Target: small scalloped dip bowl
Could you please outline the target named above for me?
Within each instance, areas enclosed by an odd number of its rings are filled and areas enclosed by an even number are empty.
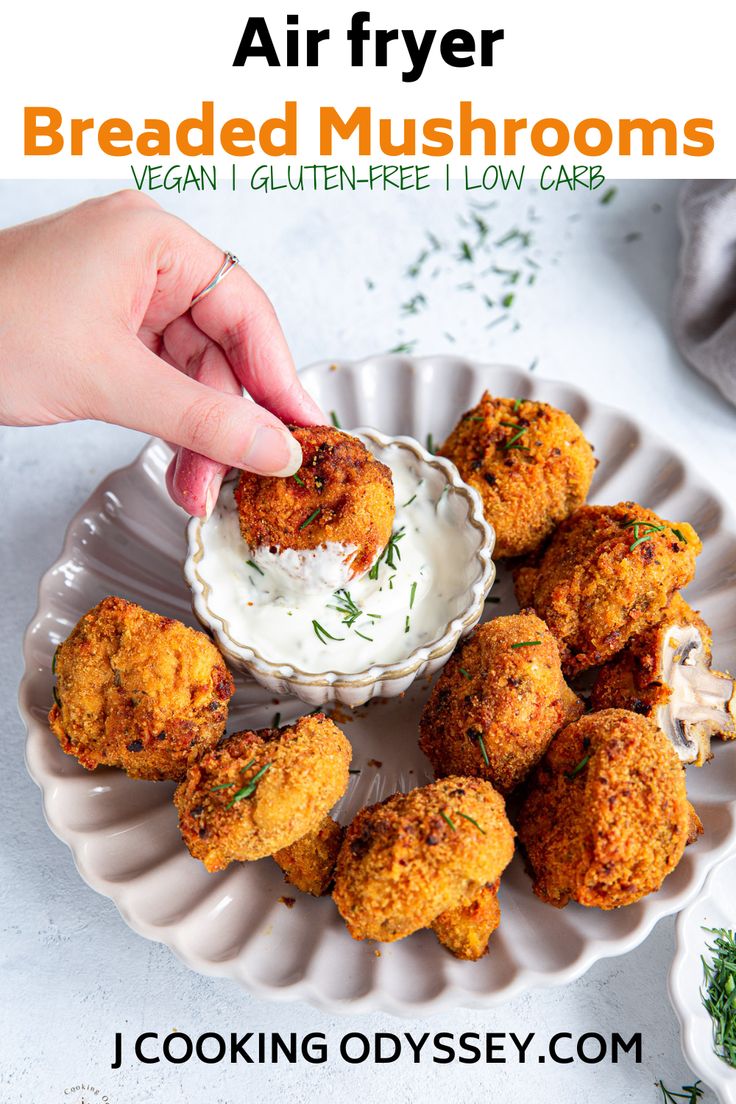
[[[410,437],[388,437],[370,428],[352,431],[374,455],[392,470],[396,508],[392,540],[370,571],[344,586],[327,587],[319,593],[300,586],[290,565],[269,564],[267,557],[257,558],[241,536],[232,478],[226,481],[210,519],[192,518],[187,529],[188,551],[183,572],[193,594],[193,609],[200,622],[211,631],[224,655],[233,667],[247,673],[276,694],[292,693],[312,706],[337,701],[355,707],[376,696],[391,697],[403,693],[419,675],[430,675],[443,666],[458,642],[480,620],[486,595],[496,575],[492,557],[496,534],[484,519],[479,495],[462,481],[455,467],[444,458],[433,456]],[[326,580],[340,578],[333,570],[334,549],[324,547],[325,562],[317,567]]]

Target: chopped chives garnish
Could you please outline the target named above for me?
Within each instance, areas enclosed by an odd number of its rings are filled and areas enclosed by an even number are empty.
[[[337,414],[334,410],[331,410],[330,413],[332,424],[335,428],[341,429],[340,421],[339,420]]]
[[[213,792],[229,788],[236,784],[235,782],[226,783],[217,785],[211,788],[209,792]]]
[[[445,810],[440,810],[440,814],[442,817],[453,831],[457,831],[456,827],[451,818],[443,811]]]
[[[519,439],[527,432],[527,427],[520,427],[517,433],[512,436],[506,443],[504,447],[508,449],[514,446]]]
[[[471,674],[465,667],[460,667],[459,670],[462,676],[469,680],[473,678]]]
[[[426,447],[428,452],[435,455],[435,449],[433,437],[432,433],[428,433],[426,439]]]
[[[275,729],[279,728],[281,719],[281,713],[277,711],[274,715],[271,727]]]
[[[255,570],[263,576],[265,573],[253,560],[249,559],[246,562],[248,566],[249,566]]]
[[[681,531],[677,528],[672,528],[672,531],[677,538],[684,543],[688,543],[687,539]]]
[[[518,411],[522,403],[522,400],[517,398],[514,402],[513,407],[513,411],[516,412]]]
[[[407,633],[410,631],[410,619],[408,614],[406,615],[404,632]]]
[[[531,646],[536,646],[541,644],[541,640],[533,640],[529,641],[524,641],[511,644],[511,648],[515,649],[520,648]]]
[[[588,752],[573,769],[572,771],[566,772],[566,776],[569,780],[573,780],[587,765],[591,757],[592,753]]]
[[[416,594],[417,587],[417,583],[418,582],[414,581],[411,586],[410,591],[410,599],[409,606],[411,610],[413,608]]]
[[[312,626],[314,631],[321,643],[325,644],[328,639],[332,641],[342,641],[346,638],[340,638],[333,636],[328,632],[323,627],[318,621],[312,619]]]
[[[477,737],[484,761],[487,766],[489,766],[489,760],[483,736],[482,732],[478,732]]]
[[[374,642],[374,638],[368,636],[364,634],[358,630],[355,630],[356,634],[357,635],[365,640],[370,642]]]
[[[51,666],[52,674],[56,674],[57,659],[59,649],[58,645],[54,652],[52,659],[52,664]]]
[[[411,498],[404,503],[403,506],[404,508],[411,504],[416,498],[417,497],[416,492],[415,494],[411,496]]]
[[[350,768],[348,773],[351,775],[357,775],[361,773],[361,769],[354,769]]]
[[[304,482],[296,472],[293,476],[293,477],[296,483],[301,486],[305,486]]]
[[[231,808],[235,803],[249,797],[254,793],[258,783],[261,778],[270,767],[271,763],[269,762],[264,765],[242,789],[237,792],[229,803],[224,807],[227,809]]]
[[[462,812],[459,812],[459,815],[471,823],[483,834],[487,834],[485,830],[479,825],[475,819],[468,815]]]
[[[299,529],[302,530],[314,521],[321,512],[321,507],[317,507],[309,517],[305,521],[300,524]]]
[[[496,604],[500,603],[501,599],[497,596],[487,596],[485,599],[485,603],[490,604]]]

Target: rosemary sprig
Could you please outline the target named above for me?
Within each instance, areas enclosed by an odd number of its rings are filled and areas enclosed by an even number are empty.
[[[483,834],[487,834],[486,830],[481,827],[474,818],[462,812],[459,812],[459,815],[471,823]]]
[[[328,632],[324,628],[318,621],[313,619],[311,624],[316,635],[322,644],[326,644],[328,640],[337,642],[342,641],[346,638],[342,637],[339,638],[332,635]]]
[[[228,809],[241,800],[251,797],[255,791],[258,783],[262,777],[270,767],[272,763],[268,762],[256,772],[252,779],[240,790],[235,794],[231,801],[224,808]]]
[[[321,512],[322,507],[318,507],[299,525],[299,530],[302,530],[312,523],[318,516]]]
[[[713,1044],[715,1052],[729,1066],[736,1068],[736,940],[733,929],[703,929],[714,937],[713,943],[708,945],[707,949],[711,956],[710,961],[701,956],[704,971],[705,991],[700,990],[704,1006],[713,1020]]]

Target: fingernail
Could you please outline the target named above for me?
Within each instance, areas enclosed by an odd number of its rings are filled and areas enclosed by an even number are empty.
[[[260,426],[244,458],[244,466],[261,474],[277,476],[288,476],[297,471],[301,465],[302,455],[300,446],[291,433],[268,426]]]
[[[213,483],[211,483],[207,490],[205,498],[205,518],[206,520],[210,518],[217,500],[218,494],[217,489]]]

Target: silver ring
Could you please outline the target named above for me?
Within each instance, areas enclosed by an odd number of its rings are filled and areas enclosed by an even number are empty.
[[[216,287],[239,263],[238,258],[230,252],[226,252],[223,264],[211,280],[192,300],[190,304],[190,309],[198,303]]]

